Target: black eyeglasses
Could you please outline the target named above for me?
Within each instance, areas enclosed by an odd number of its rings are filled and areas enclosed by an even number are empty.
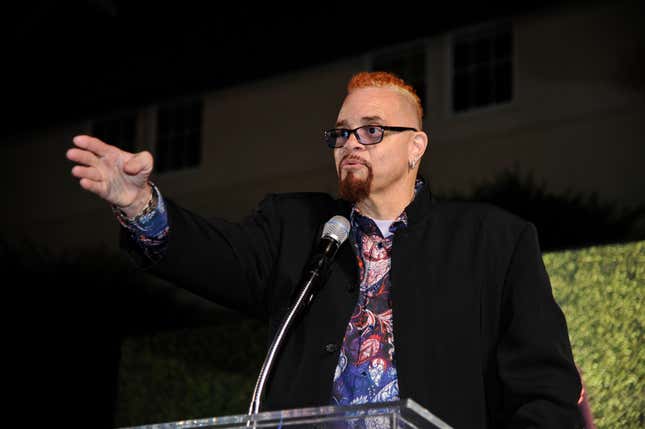
[[[380,143],[383,139],[385,131],[393,131],[397,132],[408,131],[418,131],[417,129],[408,127],[387,126],[379,125],[366,125],[353,129],[336,128],[324,131],[323,134],[324,140],[327,146],[331,148],[342,148],[353,133],[354,134],[358,142],[364,145],[372,145]]]

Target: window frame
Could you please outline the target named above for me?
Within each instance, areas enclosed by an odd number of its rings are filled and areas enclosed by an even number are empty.
[[[517,56],[518,48],[517,37],[514,24],[512,20],[508,19],[487,22],[459,29],[449,32],[445,38],[446,66],[446,79],[444,99],[446,100],[445,105],[445,111],[448,117],[462,117],[506,109],[513,106],[516,102],[518,98],[518,65]],[[459,39],[476,36],[478,33],[482,35],[494,32],[496,27],[506,26],[505,25],[509,26],[511,42],[511,52],[510,56],[511,68],[511,96],[509,100],[500,102],[494,102],[481,106],[470,107],[464,110],[454,110],[455,105],[453,95],[455,70],[454,65],[455,45]]]

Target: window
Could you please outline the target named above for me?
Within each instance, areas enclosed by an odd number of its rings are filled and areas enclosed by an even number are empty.
[[[201,154],[202,101],[193,101],[159,108],[157,116],[157,141],[155,153],[156,170],[161,173],[200,165]]]
[[[109,118],[98,120],[93,123],[92,130],[92,134],[96,137],[107,143],[118,147],[128,152],[134,152],[135,148],[136,128],[136,113],[129,113]]]
[[[372,60],[372,71],[385,71],[394,73],[413,87],[417,92],[425,111],[426,79],[426,67],[425,69],[426,58],[425,45],[421,42],[416,42],[411,45],[375,55]]]
[[[513,68],[512,59],[513,55],[512,30],[510,23],[489,26],[455,36],[452,42],[452,108],[454,112],[463,112],[492,105],[510,102],[513,96]]]

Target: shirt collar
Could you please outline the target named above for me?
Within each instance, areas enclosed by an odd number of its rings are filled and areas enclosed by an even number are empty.
[[[365,233],[371,235],[376,234],[380,234],[380,230],[373,220],[367,216],[362,214],[360,210],[356,204],[353,204],[350,215],[351,226]],[[400,228],[408,226],[408,219],[405,209],[393,222],[390,226],[389,230],[393,234]],[[425,181],[421,178],[417,178],[415,183],[413,202],[425,185]]]

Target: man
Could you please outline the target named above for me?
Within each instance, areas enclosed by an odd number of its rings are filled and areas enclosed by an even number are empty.
[[[148,181],[154,165],[150,153],[129,154],[89,136],[76,136],[67,157],[79,164],[72,169],[81,186],[111,203],[123,228],[125,246],[152,272],[226,306],[267,319],[272,333],[281,321],[302,278],[307,259],[320,236],[321,226],[334,215],[345,215],[351,222],[350,239],[339,249],[328,278],[308,310],[290,332],[268,385],[264,409],[374,402],[412,398],[456,428],[509,427],[571,428],[580,426],[576,404],[581,384],[572,358],[565,318],[553,298],[541,257],[534,226],[499,209],[484,205],[436,202],[417,173],[429,139],[422,129],[422,108],[414,89],[389,72],[359,73],[352,78],[334,128],[325,132],[325,143],[333,149],[341,199],[318,193],[268,195],[254,214],[237,225],[221,220],[208,221],[177,206]]]

